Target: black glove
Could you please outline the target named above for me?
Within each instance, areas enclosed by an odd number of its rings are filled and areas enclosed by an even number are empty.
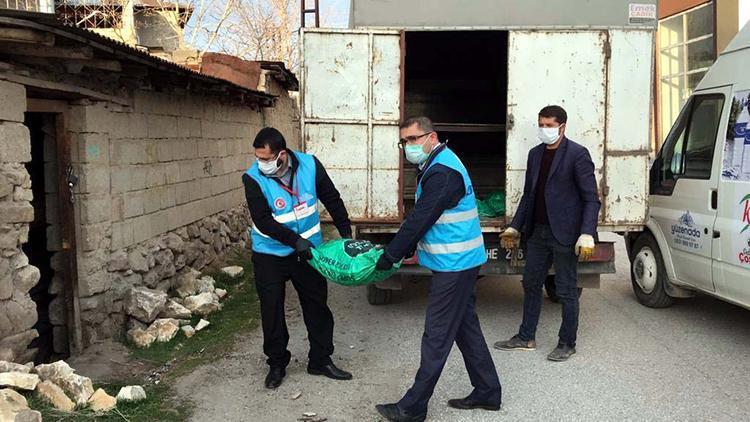
[[[312,260],[312,253],[310,249],[314,247],[311,242],[304,238],[300,237],[295,244],[295,250],[298,256],[306,260]]]
[[[387,258],[385,252],[383,255],[382,254],[376,264],[376,270],[382,271],[386,271],[391,269],[393,267],[393,263]]]

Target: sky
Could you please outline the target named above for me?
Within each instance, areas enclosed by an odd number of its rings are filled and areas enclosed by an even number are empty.
[[[350,0],[319,0],[319,6],[321,10],[321,17],[325,17],[327,26],[336,27],[341,27],[343,28],[348,27],[349,14]],[[308,4],[312,4],[312,0],[308,0]]]

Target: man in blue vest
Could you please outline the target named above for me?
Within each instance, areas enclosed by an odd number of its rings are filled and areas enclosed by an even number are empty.
[[[313,156],[288,149],[283,135],[275,128],[264,128],[257,135],[253,144],[257,160],[242,177],[248,205],[253,222],[251,233],[256,288],[259,296],[264,340],[263,348],[270,368],[264,384],[269,389],[279,388],[286,374],[285,369],[290,361],[291,355],[287,348],[289,337],[285,320],[284,302],[286,281],[290,279],[298,294],[310,344],[307,372],[339,380],[350,380],[351,374],[336,367],[330,359],[334,349],[332,338],[334,323],[332,314],[327,304],[327,281],[306,262],[312,257],[311,249],[323,242],[317,205],[319,199],[329,212],[342,238],[352,238],[351,225],[348,214],[340,195],[321,163]]]
[[[474,390],[466,398],[449,400],[448,405],[453,408],[499,410],[501,405],[501,386],[475,310],[475,286],[480,267],[486,262],[486,254],[472,184],[466,169],[456,154],[440,142],[431,122],[426,116],[405,120],[400,127],[401,146],[408,161],[419,166],[415,208],[406,219],[377,264],[378,269],[385,270],[416,250],[419,263],[433,272],[421,349],[421,362],[413,385],[398,403],[376,405],[377,411],[390,421],[413,422],[425,420],[429,401],[454,342],[460,348]]]

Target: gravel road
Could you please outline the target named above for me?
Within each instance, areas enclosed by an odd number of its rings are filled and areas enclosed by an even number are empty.
[[[452,410],[444,404],[449,398],[462,397],[471,389],[460,354],[455,346],[430,404],[429,421],[552,420],[600,421],[607,420],[750,420],[750,311],[704,296],[679,302],[669,309],[654,310],[639,305],[632,294],[624,248],[618,244],[618,274],[604,277],[600,290],[585,290],[581,299],[578,353],[568,363],[549,363],[544,357],[555,346],[560,314],[559,305],[545,301],[537,337],[537,352],[491,352],[503,385],[503,409],[498,412]],[[331,421],[379,421],[374,404],[398,400],[411,383],[417,368],[428,282],[408,285],[392,305],[373,307],[366,303],[363,289],[330,285],[330,304],[336,320],[334,357],[337,364],[354,373],[354,381],[338,382],[306,374],[307,341],[296,295],[290,285],[287,308],[293,358],[284,385],[274,392],[262,387],[267,368],[261,348],[261,330],[247,333],[235,352],[214,364],[202,367],[178,381],[178,392],[196,403],[195,421],[295,421],[308,411]],[[522,290],[517,278],[484,278],[478,282],[478,311],[489,344],[514,334],[520,322]]]

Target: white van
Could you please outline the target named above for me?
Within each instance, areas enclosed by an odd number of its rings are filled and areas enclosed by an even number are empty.
[[[626,236],[631,265],[632,286],[639,302],[650,307],[667,307],[677,298],[688,297],[699,291],[750,309],[750,23],[740,32],[721,55],[686,103],[651,167],[648,220],[643,232],[633,232]]]

